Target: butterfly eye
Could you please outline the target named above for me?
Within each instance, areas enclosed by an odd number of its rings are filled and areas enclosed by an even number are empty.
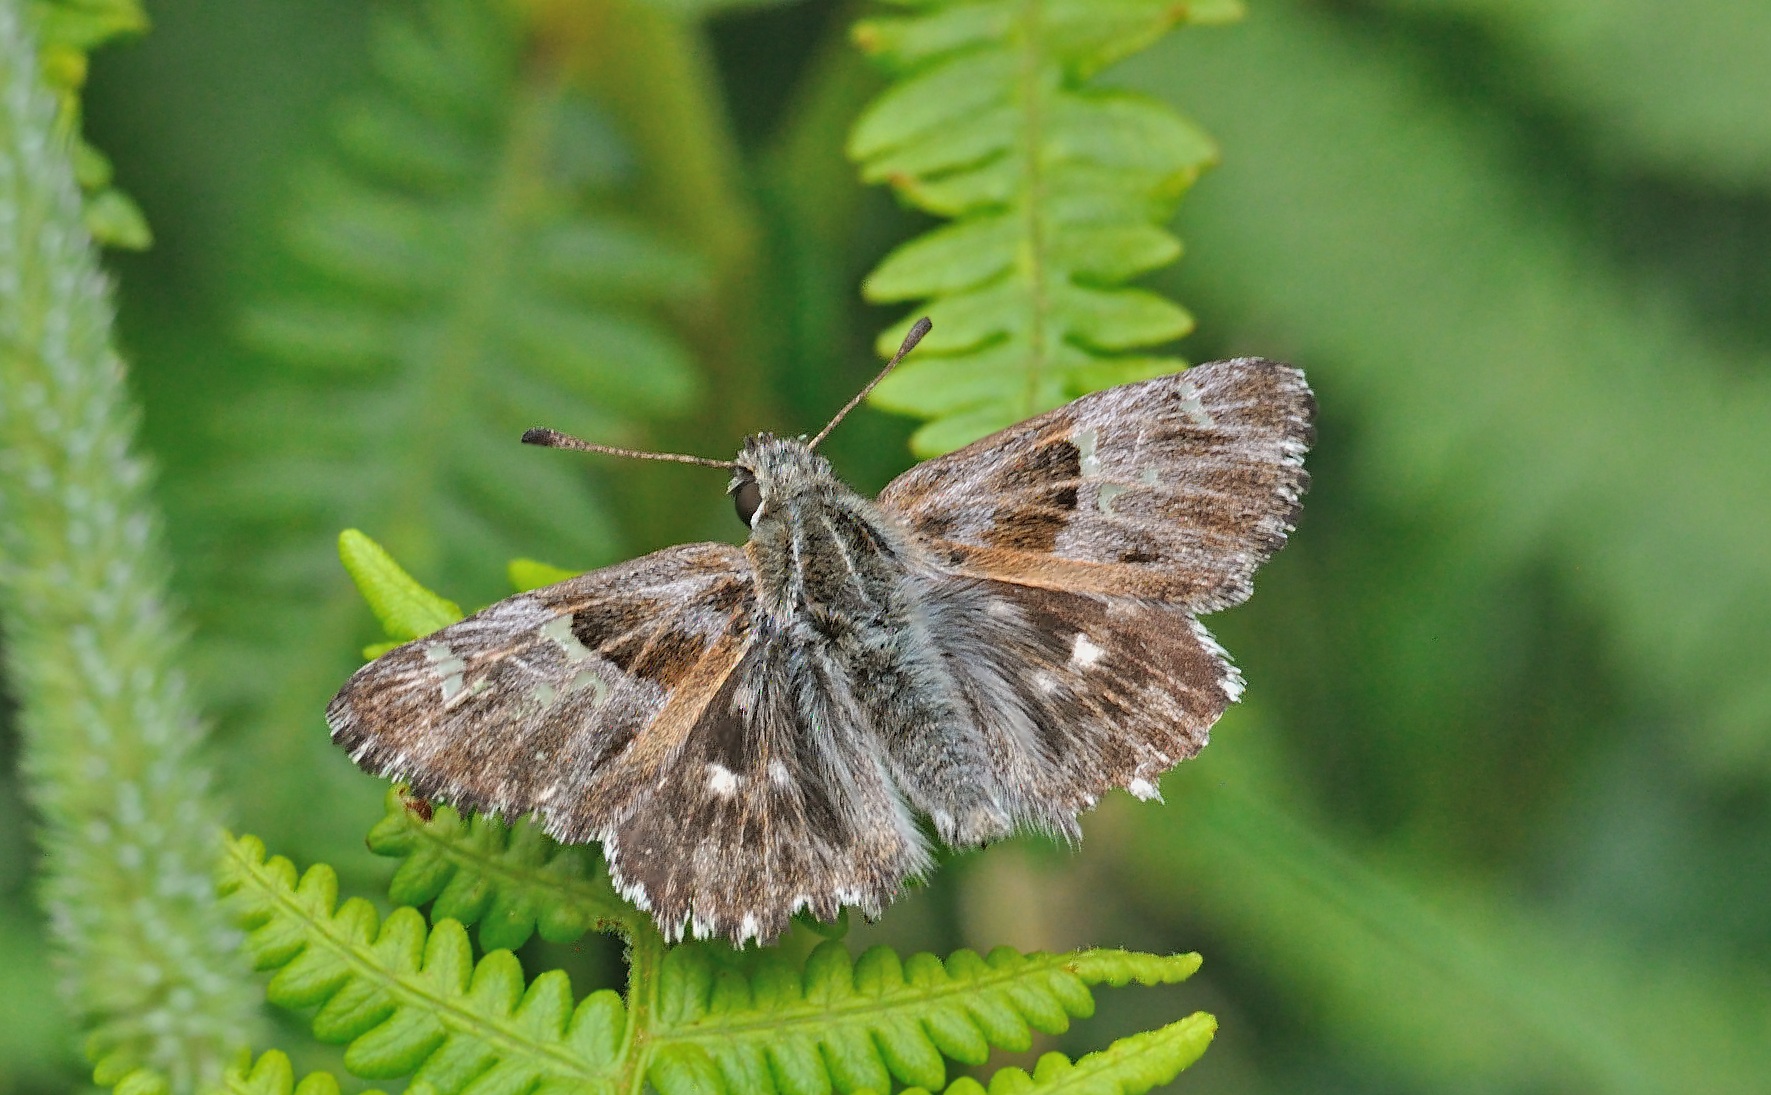
[[[761,504],[760,488],[754,479],[745,479],[732,491],[737,515],[746,526],[750,526],[755,515]]]

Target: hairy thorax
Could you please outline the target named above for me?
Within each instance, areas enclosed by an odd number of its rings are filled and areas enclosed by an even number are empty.
[[[858,638],[857,632],[903,624],[913,593],[906,572],[915,566],[914,549],[905,535],[871,503],[840,483],[824,458],[807,450],[803,441],[763,437],[749,439],[737,463],[755,475],[763,500],[752,521],[752,534],[746,549],[756,572],[759,618],[756,623],[767,631],[845,644]]]

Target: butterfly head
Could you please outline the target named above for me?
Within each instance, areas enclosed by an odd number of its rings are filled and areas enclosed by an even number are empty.
[[[834,473],[828,461],[814,452],[804,438],[780,438],[768,433],[749,435],[733,464],[733,474],[728,489],[740,520],[754,530],[762,522],[777,518],[795,498],[824,487],[832,481]]]

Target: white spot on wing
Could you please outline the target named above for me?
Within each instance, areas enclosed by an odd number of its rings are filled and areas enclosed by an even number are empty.
[[[430,642],[423,649],[426,659],[431,662],[435,671],[442,676],[441,688],[443,703],[448,704],[463,693],[466,664],[445,642]]]
[[[708,775],[707,788],[713,794],[721,798],[730,798],[735,796],[741,778],[722,765],[710,762],[707,766]]]
[[[1100,485],[1097,492],[1097,507],[1103,514],[1112,514],[1112,501],[1130,488],[1118,483],[1107,482]]]
[[[1095,665],[1104,658],[1106,651],[1094,642],[1085,634],[1079,632],[1075,637],[1071,651],[1070,664],[1080,668],[1085,668]]]
[[[437,671],[445,674],[460,672],[465,669],[465,662],[444,642],[430,642],[423,647],[426,658],[435,665]]]
[[[1098,430],[1094,427],[1073,431],[1072,440],[1078,449],[1080,474],[1085,477],[1097,475],[1100,471],[1100,462],[1096,451],[1098,443]]]
[[[1035,672],[1033,679],[1036,687],[1042,694],[1051,694],[1057,691],[1059,687],[1059,681],[1051,674],[1042,670]]]
[[[612,690],[597,671],[591,668],[585,668],[576,673],[568,684],[566,690],[569,695],[588,689],[593,690],[589,702],[592,707],[600,706],[605,702]]]
[[[787,766],[779,759],[769,761],[768,770],[770,781],[777,786],[788,786],[791,776]]]
[[[1198,389],[1191,384],[1183,382],[1182,389],[1182,397],[1179,407],[1181,412],[1192,424],[1204,428],[1215,427],[1215,421],[1209,412],[1204,408]]]
[[[589,660],[594,656],[592,651],[582,643],[572,631],[572,617],[568,615],[560,615],[551,620],[540,629],[541,633],[558,645],[568,660],[575,663]]]
[[[1154,784],[1142,777],[1131,780],[1126,789],[1136,798],[1147,801],[1160,798],[1160,793]]]

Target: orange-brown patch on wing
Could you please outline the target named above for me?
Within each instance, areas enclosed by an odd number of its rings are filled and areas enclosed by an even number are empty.
[[[678,682],[665,705],[623,758],[621,767],[649,773],[668,761],[680,747],[741,660],[751,641],[748,634],[733,631],[721,636]]]
[[[947,565],[969,575],[1033,587],[1072,592],[1182,602],[1199,592],[1201,584],[1185,574],[1134,565],[1077,561],[1045,553],[1005,547],[978,547],[946,541],[935,541],[928,546],[932,554]]]

